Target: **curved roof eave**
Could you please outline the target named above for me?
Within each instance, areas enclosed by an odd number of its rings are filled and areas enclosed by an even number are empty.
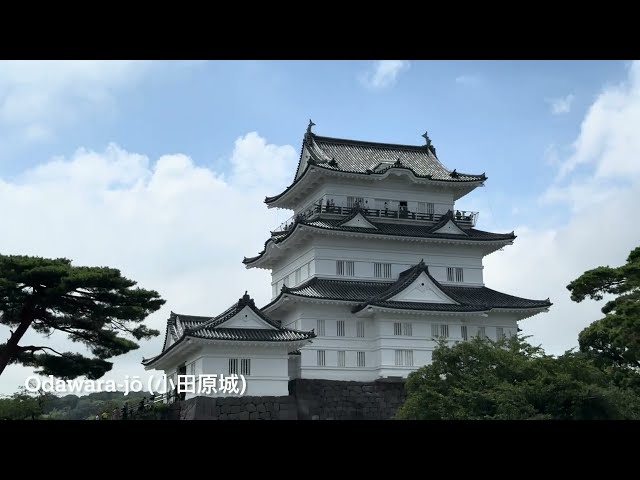
[[[271,207],[275,206],[274,203],[282,199],[288,194],[293,191],[296,186],[301,183],[311,169],[315,168],[322,172],[328,172],[334,174],[342,174],[350,176],[357,176],[361,178],[365,178],[379,180],[386,178],[395,170],[404,170],[410,173],[407,177],[418,183],[426,183],[438,185],[459,186],[469,186],[475,184],[481,185],[489,178],[483,174],[479,176],[468,174],[459,174],[465,176],[477,178],[451,180],[439,179],[434,179],[429,175],[419,175],[414,170],[409,167],[403,166],[399,167],[391,166],[382,171],[376,172],[361,172],[329,168],[322,164],[308,163],[303,172],[296,180],[280,193],[274,196],[269,197],[265,197],[264,203]]]

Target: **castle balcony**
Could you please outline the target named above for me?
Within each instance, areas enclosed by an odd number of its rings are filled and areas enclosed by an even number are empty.
[[[385,209],[363,208],[356,204],[352,206],[335,206],[331,204],[323,203],[319,202],[312,207],[296,215],[294,215],[280,225],[274,232],[279,232],[286,231],[292,228],[297,217],[303,220],[312,220],[320,215],[324,217],[332,218],[346,217],[358,210],[374,221],[378,220],[383,221],[389,220],[413,223],[423,223],[430,226],[439,222],[446,214],[428,213],[421,213],[409,210],[408,208],[401,206],[396,209],[384,208]],[[470,211],[454,210],[453,213],[454,219],[457,224],[464,228],[475,227],[479,213]]]

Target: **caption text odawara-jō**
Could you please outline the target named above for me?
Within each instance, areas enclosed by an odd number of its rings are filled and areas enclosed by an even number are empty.
[[[37,376],[28,377],[25,382],[25,389],[29,392],[37,392],[67,394],[76,393],[113,392],[124,392],[125,396],[132,392],[141,392],[145,391],[152,395],[162,394],[170,392],[200,394],[198,395],[227,394],[244,395],[246,388],[246,379],[244,375],[231,374],[227,375],[221,374],[203,374],[199,375],[177,375],[176,381],[166,375],[149,377],[145,383],[137,376],[125,376],[124,382],[117,382],[113,380],[99,380],[76,379],[70,380],[56,379],[51,375],[44,378]]]

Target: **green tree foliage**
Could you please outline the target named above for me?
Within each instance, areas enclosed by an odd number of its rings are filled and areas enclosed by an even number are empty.
[[[396,416],[401,419],[457,420],[488,419],[625,419],[640,418],[640,399],[630,391],[614,386],[605,372],[600,369],[585,354],[569,352],[557,358],[545,354],[541,347],[535,347],[520,339],[504,340],[496,343],[475,338],[449,347],[442,342],[433,353],[433,363],[410,374],[406,384],[407,400]]]
[[[128,405],[135,411],[143,398],[149,399],[150,394],[143,392],[131,392],[126,396],[121,392],[98,392],[83,396],[79,396],[71,394],[60,397],[50,393],[37,392],[33,393],[27,392],[23,386],[19,392],[5,398],[0,399],[0,420],[84,420],[88,419],[93,420],[97,417],[102,418],[104,413],[109,420],[113,413],[121,410],[124,405]]]
[[[48,394],[40,393],[33,393],[27,392],[25,388],[21,387],[19,391],[8,397],[4,398],[0,398],[0,420],[35,420],[40,418],[43,412],[44,404],[51,398]]]
[[[602,309],[605,317],[594,322],[579,334],[579,342],[580,350],[594,355],[601,365],[613,367],[612,373],[621,376],[625,374],[637,377],[637,371],[640,367],[640,247],[636,247],[628,256],[626,264],[616,267],[603,266],[587,271],[567,286],[573,301],[580,302],[588,298],[601,301],[605,295],[613,295],[614,298],[606,302]],[[632,381],[638,382],[638,378],[631,378]]]
[[[119,270],[105,267],[72,266],[69,259],[48,259],[37,257],[0,255],[0,322],[11,329],[11,335],[8,341],[0,346],[0,375],[8,364],[17,363],[37,368],[37,373],[70,379],[83,375],[90,379],[100,378],[113,367],[107,359],[124,354],[140,347],[132,338],[138,341],[160,335],[157,330],[149,329],[142,323],[148,315],[159,309],[165,302],[156,292],[135,287],[136,282],[123,277]],[[45,336],[57,331],[67,334],[70,339],[85,345],[94,356],[90,357],[74,352],[58,352],[46,345],[19,345],[20,341],[28,328]]]

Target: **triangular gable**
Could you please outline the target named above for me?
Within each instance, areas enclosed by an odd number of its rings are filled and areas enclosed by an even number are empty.
[[[359,212],[352,218],[345,222],[339,225],[342,227],[353,227],[357,228],[378,229],[370,222]]]
[[[431,279],[424,271],[415,280],[401,291],[385,301],[411,302],[422,303],[441,303],[456,304],[458,303],[444,293]]]
[[[244,306],[239,312],[215,327],[216,328],[241,328],[264,329],[275,329],[274,327],[265,321],[248,306]]]
[[[467,236],[469,235],[459,227],[451,220],[450,220],[440,228],[430,233],[450,234],[459,235],[463,235]]]
[[[306,140],[305,142],[304,140],[302,150],[300,158],[300,163],[297,174],[295,180],[297,180],[304,172],[307,166],[310,155]]]

